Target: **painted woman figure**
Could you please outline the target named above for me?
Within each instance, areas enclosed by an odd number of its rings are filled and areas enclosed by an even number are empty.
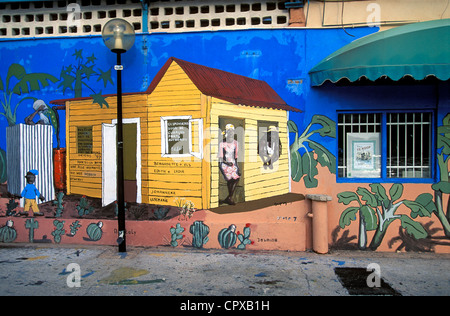
[[[233,197],[237,184],[240,178],[240,174],[237,161],[238,157],[238,142],[234,139],[235,131],[233,124],[227,124],[225,130],[223,141],[219,145],[219,167],[224,177],[227,182],[228,191],[228,195],[225,201],[227,204],[234,205],[235,203]]]

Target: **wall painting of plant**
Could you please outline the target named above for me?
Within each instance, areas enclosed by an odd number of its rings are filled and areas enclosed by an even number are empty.
[[[104,71],[96,67],[95,60],[97,59],[93,54],[89,57],[83,56],[83,51],[80,49],[75,51],[74,55],[76,62],[66,67],[63,66],[60,76],[60,81],[58,88],[62,87],[64,94],[68,88],[73,91],[76,98],[82,97],[84,87],[88,88],[92,93],[89,96],[93,98],[93,103],[97,103],[101,107],[105,106],[108,107],[110,106],[102,95],[102,89],[97,92],[91,87],[90,79],[97,78],[96,82],[102,80],[105,88],[106,88],[108,82],[113,83],[111,76],[111,69]]]
[[[434,202],[432,195],[426,193],[421,195],[421,199],[426,203],[429,209],[437,216],[443,227],[444,231],[446,237],[450,238],[450,178],[449,174],[450,148],[450,113],[447,113],[443,120],[443,124],[437,128],[437,158],[439,170],[440,181],[432,185],[432,189],[434,190]],[[443,202],[444,194],[447,195],[447,207],[445,211]]]
[[[0,114],[6,118],[9,126],[13,126],[16,124],[17,116],[17,112],[20,105],[23,102],[27,100],[34,102],[37,98],[29,97],[24,97],[23,94],[27,94],[33,91],[38,91],[46,87],[51,83],[55,83],[59,80],[52,75],[45,73],[27,73],[26,69],[21,64],[14,63],[9,66],[5,80],[0,75],[0,103],[2,107]],[[14,96],[19,96],[18,102]]]
[[[372,250],[376,250],[381,244],[390,224],[396,220],[400,220],[402,226],[408,234],[418,240],[427,238],[428,234],[422,224],[414,220],[418,217],[431,217],[431,213],[429,205],[425,199],[420,195],[415,201],[405,199],[401,200],[404,188],[402,184],[394,182],[387,193],[382,184],[375,183],[369,185],[372,190],[362,187],[358,187],[356,192],[348,191],[337,194],[338,202],[351,206],[344,210],[340,217],[339,224],[342,229],[348,226],[359,218],[359,224],[358,247],[361,249],[367,249],[367,231],[376,231],[368,247]],[[396,214],[397,210],[403,205],[410,209],[410,216],[403,214]]]
[[[289,133],[295,133],[295,137],[293,142],[290,147],[291,167],[291,177],[294,181],[299,182],[303,178],[306,188],[314,188],[318,186],[318,181],[315,177],[318,173],[317,165],[318,163],[322,166],[328,168],[331,173],[336,174],[336,158],[330,151],[321,144],[311,139],[314,134],[318,134],[323,137],[327,137],[336,138],[336,129],[334,121],[323,115],[314,115],[305,130],[299,135],[299,131],[297,125],[292,121],[288,121]],[[317,129],[312,128],[316,125],[321,127]],[[317,155],[317,160],[314,156],[315,152]]]

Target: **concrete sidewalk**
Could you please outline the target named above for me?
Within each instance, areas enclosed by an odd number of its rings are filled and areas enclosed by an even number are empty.
[[[336,251],[322,256],[311,252],[264,252],[207,250],[160,248],[148,248],[128,247],[127,254],[119,254],[116,247],[92,246],[17,244],[0,244],[0,295],[95,295],[202,296],[251,296],[255,297],[274,296],[315,296],[330,295],[345,296],[350,294],[335,272],[336,268],[367,268],[371,263],[378,265],[381,278],[400,295],[450,295],[450,255],[426,253],[386,253],[351,251]],[[79,282],[76,277],[78,273],[80,277]]]

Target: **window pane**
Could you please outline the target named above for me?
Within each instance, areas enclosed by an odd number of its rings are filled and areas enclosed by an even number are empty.
[[[381,177],[380,166],[381,156],[379,151],[380,143],[379,134],[381,130],[381,114],[369,113],[362,114],[338,114],[338,177]],[[357,154],[354,150],[364,148],[368,150]],[[347,143],[350,136],[351,144]],[[369,167],[374,168],[367,172]],[[353,158],[349,153],[354,153]],[[353,166],[348,166],[350,162]]]
[[[189,154],[189,119],[171,119],[167,121],[167,138],[168,136],[167,143],[168,145],[166,149],[167,150],[166,154]]]
[[[387,176],[393,178],[429,178],[431,175],[431,168],[430,164],[431,160],[431,113],[387,113]]]

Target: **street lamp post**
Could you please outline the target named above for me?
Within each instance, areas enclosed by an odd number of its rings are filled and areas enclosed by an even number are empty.
[[[122,110],[122,83],[121,72],[123,68],[121,61],[121,54],[126,52],[134,45],[135,35],[133,27],[126,21],[122,19],[112,19],[105,24],[102,31],[102,37],[105,44],[111,51],[117,55],[117,64],[113,67],[117,72],[117,125],[116,129],[117,167],[117,193],[118,215],[118,237],[117,241],[119,245],[119,252],[126,252],[125,223],[124,179],[123,154],[123,133]]]

